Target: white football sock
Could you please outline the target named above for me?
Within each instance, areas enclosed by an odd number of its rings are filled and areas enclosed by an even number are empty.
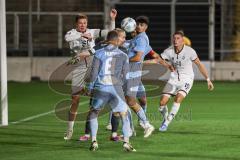
[[[68,121],[68,130],[73,130],[74,122],[75,121]]]
[[[165,120],[167,119],[168,114],[168,110],[167,105],[163,106],[159,106],[159,110]]]
[[[174,102],[172,108],[171,107],[171,112],[169,114],[165,123],[166,125],[170,125],[169,124],[173,119],[176,115],[180,107],[180,103],[178,103]]]

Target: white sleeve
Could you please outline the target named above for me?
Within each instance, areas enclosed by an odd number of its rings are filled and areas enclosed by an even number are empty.
[[[170,60],[169,52],[166,48],[166,50],[164,50],[164,52],[160,55],[162,59],[166,60]]]
[[[111,20],[110,22],[109,29],[110,31],[114,29],[115,29],[115,21]]]
[[[109,29],[102,29],[104,30],[98,29],[94,29],[94,33],[93,36],[94,34],[93,38],[95,39],[99,37],[103,37],[106,38],[109,31],[116,29],[115,28],[115,21],[111,20],[110,24],[108,28]]]
[[[100,37],[102,37],[106,38],[108,31],[107,29],[102,30],[100,29],[92,29],[94,30],[93,33],[93,38],[94,40]]]
[[[193,48],[191,51],[190,59],[193,61],[198,58],[198,56],[195,50]]]
[[[81,33],[77,32],[73,29],[73,30],[68,31],[65,36],[65,40],[68,42],[79,39],[81,37]]]
[[[93,36],[94,41],[96,38],[102,37],[106,38],[109,31],[108,29],[102,29],[104,30],[98,29],[94,29]]]

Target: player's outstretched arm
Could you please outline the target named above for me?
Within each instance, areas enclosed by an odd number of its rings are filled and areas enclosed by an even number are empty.
[[[110,12],[110,19],[111,19],[109,27],[105,29],[101,30],[102,29],[97,29],[94,31],[94,35],[93,39],[95,39],[99,37],[106,37],[109,31],[113,30],[114,28],[115,30],[115,20],[117,15],[117,11],[116,9],[112,9]]]
[[[144,64],[157,64],[158,62],[158,60],[154,59],[151,59],[143,61]]]
[[[153,50],[151,50],[148,54],[154,59],[160,59],[160,57],[158,53]]]
[[[144,63],[147,64],[154,64],[158,63],[160,58],[159,54],[158,54],[153,50],[152,50],[146,55],[148,55],[153,59],[145,60]]]
[[[158,54],[153,50],[152,50],[147,54],[152,55],[150,56],[154,59],[147,60],[143,62],[146,64],[155,64],[153,63],[157,64],[159,63],[170,70],[171,72],[175,71],[174,67],[166,62],[164,59],[163,60],[159,54]]]
[[[201,73],[205,78],[207,80],[208,86],[208,88],[211,92],[214,88],[214,85],[213,84],[208,76],[208,75],[207,71],[205,67],[201,62],[199,58],[196,58],[194,61],[194,62],[198,67],[198,68]]]
[[[164,60],[165,59],[160,58],[159,61],[160,64],[167,68],[172,72],[176,71],[175,70],[174,66],[171,65]]]

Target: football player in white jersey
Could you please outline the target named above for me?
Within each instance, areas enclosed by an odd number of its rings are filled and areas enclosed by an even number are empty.
[[[196,53],[194,49],[184,44],[184,33],[181,31],[176,31],[173,35],[173,45],[166,49],[161,55],[162,59],[166,60],[174,66],[175,70],[171,74],[169,79],[162,92],[162,97],[161,97],[159,110],[161,113],[164,119],[158,131],[166,131],[170,122],[171,122],[176,115],[180,107],[180,105],[183,100],[189,92],[193,84],[194,79],[194,75],[192,63],[193,62],[196,64],[199,70],[206,80],[207,82],[208,88],[210,91],[214,89],[213,83],[211,81],[208,75],[207,71],[205,67],[201,62]],[[167,104],[171,96],[175,96],[174,100],[173,105],[169,114],[168,115],[168,111]]]
[[[87,16],[83,14],[77,15],[75,20],[76,24],[76,28],[73,29],[67,32],[65,36],[65,40],[69,43],[70,51],[71,49],[72,58],[69,62],[69,64],[74,65],[74,69],[72,73],[72,103],[69,112],[68,125],[67,130],[64,136],[64,139],[67,140],[71,139],[73,132],[74,121],[75,121],[77,113],[77,109],[79,104],[79,97],[80,99],[79,93],[83,92],[86,74],[88,69],[91,68],[92,60],[90,56],[94,51],[93,47],[95,46],[95,39],[99,37],[106,37],[107,34],[109,30],[113,30],[115,27],[115,19],[117,15],[117,11],[113,8],[110,13],[111,20],[110,24],[109,29],[103,29],[105,30],[97,29],[89,29],[88,26],[88,18]]]

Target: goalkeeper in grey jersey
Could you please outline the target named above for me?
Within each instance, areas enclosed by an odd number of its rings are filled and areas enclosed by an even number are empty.
[[[71,106],[69,112],[68,125],[67,130],[64,136],[65,141],[66,140],[70,140],[72,136],[73,132],[73,128],[75,119],[77,114],[77,110],[79,102],[80,97],[79,94],[83,91],[85,83],[85,79],[88,68],[91,68],[92,59],[91,56],[94,53],[95,39],[99,37],[106,37],[107,34],[109,30],[113,30],[115,27],[115,19],[117,15],[117,11],[113,8],[110,13],[111,20],[110,24],[109,29],[103,29],[105,30],[97,29],[89,29],[87,28],[88,24],[88,18],[87,16],[83,14],[77,15],[75,20],[76,24],[76,28],[71,30],[67,32],[65,36],[65,40],[69,43],[69,45],[71,52],[72,57],[69,61],[69,65],[74,65],[74,69],[72,73],[72,101]]]

